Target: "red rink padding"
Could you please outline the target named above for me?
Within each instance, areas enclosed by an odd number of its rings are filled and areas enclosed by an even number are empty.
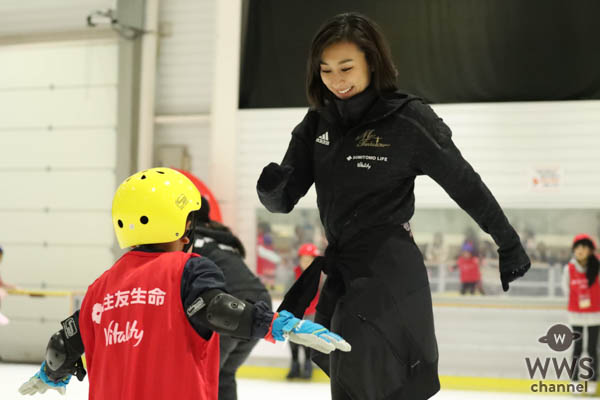
[[[222,217],[218,201],[209,188],[198,178],[190,172],[182,169],[172,168],[183,174],[191,180],[198,189],[203,197],[207,198],[209,202],[210,207],[210,211],[209,216],[211,220],[216,221],[222,223]]]

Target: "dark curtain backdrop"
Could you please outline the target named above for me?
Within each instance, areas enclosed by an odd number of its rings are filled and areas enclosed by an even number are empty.
[[[245,20],[241,67],[240,108],[301,107],[308,105],[304,88],[306,59],[312,37],[326,19],[341,12],[358,11],[375,20],[382,28],[390,44],[399,75],[398,82],[402,90],[418,95],[432,103],[600,99],[600,0],[305,0],[245,0]]]

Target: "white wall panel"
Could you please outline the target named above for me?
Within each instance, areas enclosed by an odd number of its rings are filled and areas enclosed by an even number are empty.
[[[2,65],[2,74],[0,74],[0,91],[8,89],[33,87],[37,88],[53,86],[57,88],[64,86],[80,86],[117,85],[117,66],[118,50],[113,41],[93,41],[82,47],[82,42],[64,42],[60,46],[43,44],[0,46],[0,65]]]
[[[210,109],[214,63],[215,21],[215,0],[170,0],[161,2],[160,19],[161,32],[157,73],[156,106],[156,114],[172,114],[205,113]]]
[[[91,11],[113,7],[116,0],[63,0],[59,1],[37,0],[1,0],[0,5],[0,36],[46,32],[63,31],[83,29],[86,27],[86,17]]]
[[[0,237],[3,243],[10,244],[20,243],[25,244],[35,244],[46,243],[50,245],[98,245],[110,248],[114,240],[110,209],[102,212],[77,212],[73,211],[69,212],[59,211],[55,212],[13,211],[0,211]],[[78,262],[85,262],[85,260],[78,260]]]
[[[433,105],[435,110],[453,130],[453,138],[465,158],[470,162],[505,208],[597,208],[600,203],[600,161],[597,155],[600,144],[600,101],[572,101],[565,102],[504,103]],[[238,187],[238,218],[241,236],[249,251],[248,261],[254,263],[253,244],[255,240],[255,208],[261,207],[255,190],[256,181],[263,167],[270,161],[280,162],[287,147],[293,127],[300,122],[306,109],[262,109],[258,110],[243,110],[238,113],[240,130],[237,165]],[[444,191],[428,177],[418,177],[415,191],[417,207],[457,207]],[[552,190],[536,191],[531,188],[531,169],[548,166],[559,169],[562,173],[559,188]],[[314,186],[296,207],[317,207]]]
[[[115,189],[117,86],[117,41],[93,40],[0,47],[0,56],[7,72],[0,80],[0,107],[3,111],[0,121],[0,179],[3,183],[0,199],[0,242],[6,250],[3,272],[5,277],[27,287],[43,287],[84,288],[96,276],[110,265],[111,251],[114,241],[110,213],[112,198]]]
[[[32,288],[41,288],[54,290],[66,288],[80,290],[85,290],[96,278],[113,264],[114,256],[107,246],[82,246],[78,245],[62,246],[45,246],[38,244],[8,244],[3,246],[5,250],[5,255],[3,261],[2,276],[5,280],[21,287]]]
[[[21,130],[0,130],[0,171],[7,169],[38,169],[42,168],[57,169],[66,169],[94,168],[113,169],[116,163],[116,129],[59,128],[42,130],[34,129],[25,131]]]
[[[455,142],[465,157],[480,174],[504,208],[597,208],[600,203],[600,162],[594,154],[594,148],[600,147],[600,101],[572,101],[562,102],[510,103],[435,105],[434,109],[452,129]],[[416,186],[417,206],[428,207],[456,207],[450,198],[440,191],[439,187],[428,177],[419,177]],[[532,169],[541,167],[556,168],[562,172],[561,181],[558,189],[535,191],[531,186]]]
[[[71,303],[68,297],[60,298],[26,298],[25,307],[13,307],[11,304],[14,297],[12,296],[4,302],[8,304],[11,310],[6,314],[12,322],[0,331],[0,357],[5,361],[11,361],[37,363],[43,361],[48,340],[60,327],[60,322],[70,315]],[[62,313],[60,318],[46,318],[38,315],[34,318],[28,318],[29,312],[37,309],[42,311],[53,310],[55,314]],[[20,383],[15,381],[14,389],[15,393]],[[15,394],[11,399],[18,398]]]
[[[103,39],[0,46],[0,75],[0,182],[0,242],[5,250],[2,272],[6,281],[27,289],[84,289],[114,261],[113,246],[115,242],[110,213],[112,196],[115,190],[118,44],[117,40]],[[22,361],[36,361],[41,357],[50,334],[57,330],[58,322],[73,312],[70,297],[33,298],[24,296],[10,296],[3,301],[3,310],[13,322],[0,332],[0,358]],[[86,15],[95,9],[111,7],[115,0],[66,0],[59,2],[39,0],[23,1],[8,0],[0,2],[0,36],[23,37],[29,40],[47,40],[39,33],[57,33],[84,29]],[[55,37],[68,37],[67,33]]]
[[[3,116],[0,120],[0,130],[8,128],[37,128],[50,126],[59,127],[114,127],[116,123],[116,86],[110,87],[95,87],[60,89],[55,90],[47,89],[39,89],[7,91],[0,91],[0,105],[3,109]]]
[[[35,320],[41,321],[42,319],[59,321],[67,317],[70,305],[70,299],[67,297],[51,297],[33,300],[29,297],[25,296],[11,296],[9,301],[3,302],[3,312],[7,315],[15,316],[19,319]],[[24,317],[19,318],[19,314]]]
[[[23,210],[41,210],[45,209],[66,211],[95,210],[108,210],[112,202],[112,193],[114,189],[115,179],[114,173],[110,170],[56,171],[21,171],[17,172],[0,170],[0,182],[2,182],[2,196],[0,196],[0,210],[18,209]]]
[[[210,153],[210,126],[205,123],[200,123],[196,124],[188,124],[180,125],[176,124],[162,125],[157,125],[155,133],[156,135],[155,140],[155,146],[170,145],[182,145],[186,146],[191,160],[191,172],[206,183],[209,177]]]

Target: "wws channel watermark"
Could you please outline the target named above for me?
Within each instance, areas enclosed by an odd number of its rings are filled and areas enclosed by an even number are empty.
[[[529,376],[533,380],[538,380],[538,382],[532,384],[530,388],[533,393],[587,393],[589,381],[595,379],[595,373],[592,358],[588,357],[572,358],[567,355],[561,357],[554,357],[534,358],[526,357],[525,361]],[[562,324],[558,324],[551,327],[548,331],[546,335],[538,339],[539,343],[547,344],[554,352],[564,352],[569,349],[574,342],[581,339],[581,335],[576,332],[572,332],[570,328]],[[563,382],[544,382],[549,371],[553,370],[559,380],[564,375],[570,379],[571,383]]]

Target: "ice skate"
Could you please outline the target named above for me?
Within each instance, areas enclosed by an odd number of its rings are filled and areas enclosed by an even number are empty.
[[[307,359],[305,362],[301,377],[303,379],[310,380],[312,379],[313,371],[313,366],[311,360]]]
[[[290,370],[287,375],[285,379],[290,379],[299,378],[300,376],[300,365],[299,361],[293,359]]]

